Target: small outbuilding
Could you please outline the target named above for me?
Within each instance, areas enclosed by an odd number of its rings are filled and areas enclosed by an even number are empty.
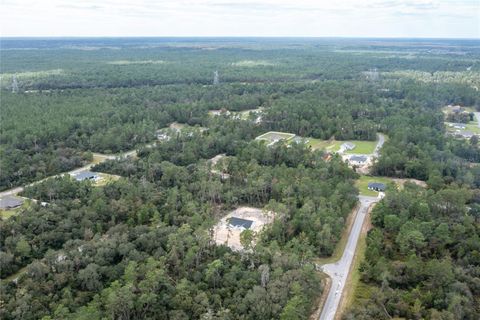
[[[24,199],[17,197],[10,196],[7,196],[0,198],[0,209],[6,210],[13,209],[20,207],[24,202]]]
[[[88,171],[83,171],[74,175],[74,177],[77,181],[81,181],[90,180],[95,181],[99,179],[99,177],[96,173]]]
[[[346,150],[352,150],[357,146],[353,143],[349,142],[346,142],[341,145],[341,149]]]
[[[383,183],[375,182],[372,182],[368,183],[368,189],[371,190],[380,192],[384,192],[386,189],[386,185]]]

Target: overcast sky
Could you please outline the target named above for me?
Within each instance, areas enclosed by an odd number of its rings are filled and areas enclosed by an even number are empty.
[[[480,0],[170,0],[1,0],[0,23],[1,36],[319,36],[370,37],[419,37],[480,38]]]

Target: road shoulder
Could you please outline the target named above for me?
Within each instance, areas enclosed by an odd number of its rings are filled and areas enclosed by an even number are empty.
[[[357,287],[360,280],[360,275],[358,271],[360,265],[364,258],[365,253],[366,249],[366,238],[368,231],[372,228],[371,221],[371,212],[376,203],[372,203],[368,209],[368,211],[363,223],[361,231],[357,245],[357,249],[355,252],[352,264],[350,268],[345,286],[345,289],[341,297],[340,303],[337,312],[335,316],[335,320],[340,320],[344,312],[349,308],[352,303],[355,296],[355,292]]]

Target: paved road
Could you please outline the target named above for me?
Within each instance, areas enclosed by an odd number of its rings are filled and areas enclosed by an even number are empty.
[[[357,244],[364,220],[367,214],[369,206],[380,200],[375,197],[359,196],[360,205],[357,212],[344,252],[340,260],[334,263],[322,265],[323,270],[332,280],[332,284],[320,316],[319,320],[330,320],[334,318],[337,311],[348,275],[353,259]]]

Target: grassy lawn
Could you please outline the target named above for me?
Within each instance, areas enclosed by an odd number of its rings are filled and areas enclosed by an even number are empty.
[[[330,152],[338,152],[342,144],[346,142],[350,142],[355,144],[357,146],[352,150],[346,151],[346,153],[351,154],[370,154],[374,152],[377,142],[378,141],[348,141],[326,140],[322,140],[313,138],[309,138],[309,145],[315,150],[320,149],[324,149]]]
[[[29,199],[26,199],[24,203],[19,207],[12,209],[8,210],[4,210],[0,209],[0,218],[3,220],[9,219],[11,217],[20,213],[23,209],[27,209],[32,205],[33,201]]]
[[[349,150],[345,153],[352,154],[371,154],[374,152],[377,142],[378,141],[348,141],[352,143],[356,146],[353,150]]]
[[[470,121],[466,126],[466,131],[470,131],[476,134],[480,134],[480,128],[477,121]]]
[[[20,210],[20,208],[16,208],[18,209],[6,210],[0,210],[0,218],[3,220],[9,219],[12,216],[17,215]]]
[[[384,183],[388,185],[389,183],[393,183],[393,181],[391,178],[381,177],[366,176],[362,176],[356,181],[355,186],[359,189],[360,195],[369,196],[377,196],[378,192],[377,191],[373,191],[368,189],[368,183],[373,182],[377,182]]]
[[[309,141],[308,145],[312,147],[312,149],[316,150],[320,149],[324,149],[328,151],[335,152],[339,150],[340,146],[342,143],[338,141],[332,140],[323,140],[312,138],[307,138]]]
[[[474,120],[476,121],[471,121],[467,124],[465,124],[465,129],[461,131],[469,131],[476,134],[480,134],[480,128],[478,125],[478,121]],[[458,130],[453,127],[449,126],[449,122],[445,122],[445,127],[447,131],[452,132],[456,132],[454,131]]]
[[[258,140],[264,140],[269,142],[273,141],[274,138],[278,137],[281,139],[287,140],[291,139],[296,136],[294,134],[282,132],[271,131],[261,135],[256,138]]]

